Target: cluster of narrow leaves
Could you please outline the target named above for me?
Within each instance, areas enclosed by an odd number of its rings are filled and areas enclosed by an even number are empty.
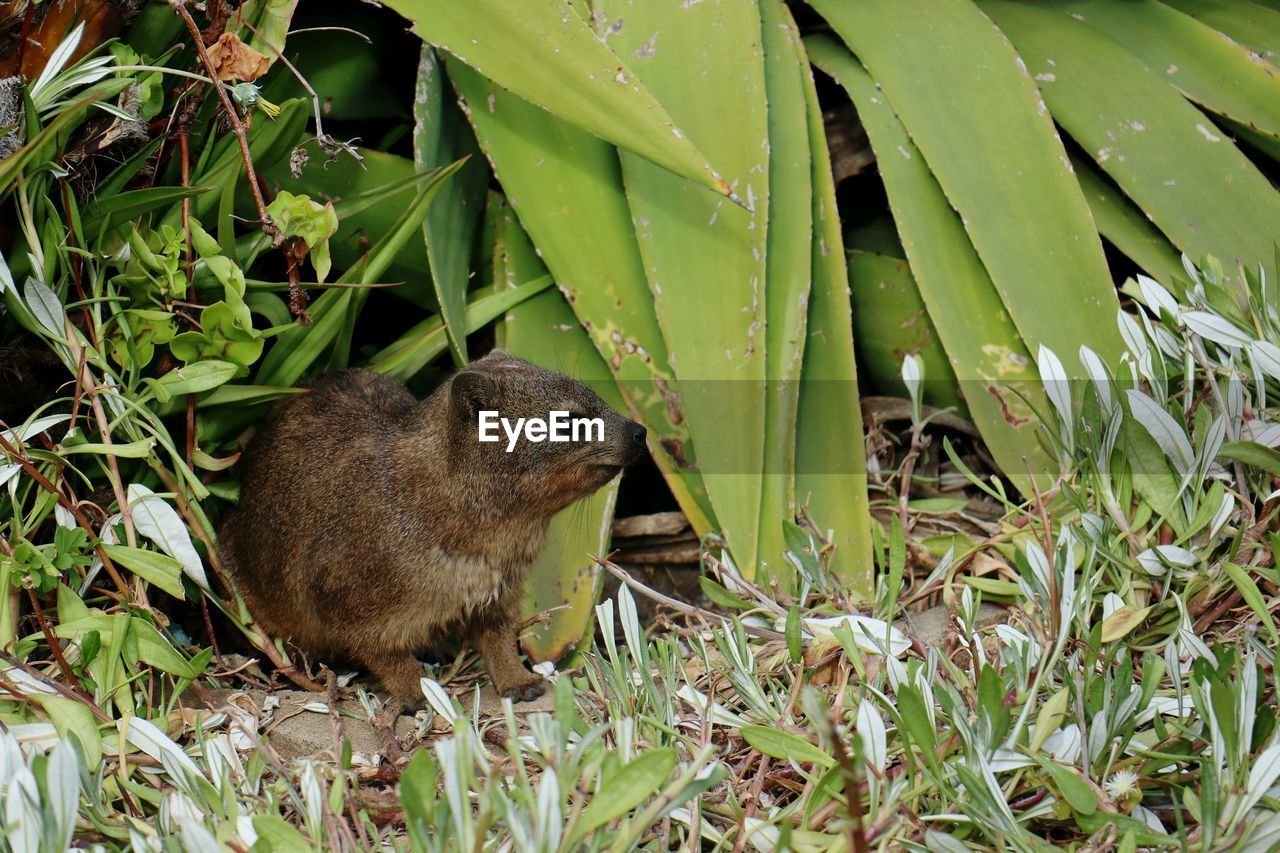
[[[776,849],[1041,849],[1088,842],[1125,849],[1270,850],[1280,839],[1280,736],[1276,726],[1276,473],[1272,468],[1275,378],[1267,361],[1278,318],[1261,275],[1224,273],[1211,263],[1187,270],[1181,298],[1149,279],[1131,285],[1143,303],[1120,318],[1131,352],[1113,366],[1082,352],[1090,383],[1074,388],[1046,369],[1044,441],[1064,462],[1057,483],[1029,504],[1014,504],[985,540],[951,537],[944,552],[922,562],[896,517],[877,549],[879,602],[872,613],[858,613],[824,565],[820,545],[797,526],[786,533],[795,584],[767,591],[743,577],[728,558],[710,559],[703,589],[717,610],[680,605],[655,627],[641,624],[631,589],[652,593],[632,578],[596,610],[600,637],[575,668],[553,674],[553,711],[485,716],[474,699],[424,679],[433,730],[402,771],[397,818],[371,817],[349,749],[334,763],[303,760],[286,767],[236,709],[195,718],[177,713],[170,694],[141,695],[109,670],[136,660],[173,673],[175,694],[203,663],[168,656],[143,619],[87,609],[67,586],[59,586],[58,630],[68,662],[99,685],[95,704],[58,686],[52,662],[10,666],[2,677],[15,701],[0,706],[8,731],[0,736],[6,838],[14,848],[60,844],[68,832],[98,844],[156,849],[170,837],[185,848],[339,849],[355,840],[390,848],[440,850],[496,845],[519,850],[666,849],[674,845]],[[922,643],[911,625],[919,605],[940,600],[948,611],[946,630]],[[974,477],[974,487],[1006,501],[999,483]],[[77,560],[69,539],[47,557]]]

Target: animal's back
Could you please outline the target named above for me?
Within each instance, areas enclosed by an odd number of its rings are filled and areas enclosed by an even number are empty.
[[[323,375],[303,384],[308,393],[276,403],[251,442],[242,461],[241,502],[219,536],[222,552],[255,617],[273,632],[289,636],[306,647],[319,650],[333,647],[330,618],[358,616],[362,602],[372,606],[373,597],[343,586],[354,574],[341,570],[343,561],[374,559],[384,540],[379,523],[387,514],[378,510],[389,502],[387,446],[406,410],[417,402],[400,383],[366,370],[348,370]],[[364,517],[359,525],[350,524],[353,513]]]

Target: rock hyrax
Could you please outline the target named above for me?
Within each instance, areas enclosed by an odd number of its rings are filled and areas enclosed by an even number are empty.
[[[448,633],[469,639],[484,656],[498,693],[526,701],[543,693],[544,681],[521,665],[517,651],[523,580],[543,545],[549,521],[556,512],[602,487],[644,451],[646,429],[614,411],[582,383],[496,350],[463,369],[421,402],[398,381],[360,368],[329,373],[304,382],[311,392],[274,404],[241,460],[241,502],[220,530],[218,548],[257,622],[312,655],[346,657],[368,668],[397,700],[419,700],[421,669],[415,654]],[[576,441],[535,441],[525,432],[513,444],[499,425],[497,441],[479,441],[481,418],[547,418],[555,411],[602,422],[602,429],[582,429]]]

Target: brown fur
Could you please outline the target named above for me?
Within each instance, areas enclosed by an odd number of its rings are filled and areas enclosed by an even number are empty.
[[[495,687],[501,694],[530,700],[543,692],[544,682],[519,663],[516,638],[524,577],[541,549],[551,515],[603,486],[644,449],[644,429],[618,414],[578,381],[495,351],[454,376],[426,399],[418,402],[401,383],[366,370],[346,370],[309,379],[310,393],[275,404],[244,454],[241,503],[219,532],[219,550],[257,622],[313,655],[346,657],[368,667],[398,699],[421,698],[417,652],[448,633],[468,638],[486,658]],[[484,444],[477,440],[477,411],[494,408],[504,417],[547,417],[552,409],[605,420],[604,442],[534,443],[521,438],[510,454],[505,441]]]

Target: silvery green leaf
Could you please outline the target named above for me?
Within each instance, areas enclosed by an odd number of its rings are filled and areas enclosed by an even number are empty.
[[[896,657],[906,652],[911,646],[911,641],[904,632],[884,621],[856,614],[846,614],[829,618],[808,618],[803,620],[804,627],[815,637],[835,638],[834,629],[847,624],[854,641],[861,649],[876,654],[884,654],[883,646],[887,635],[890,655]]]
[[[1153,279],[1143,274],[1138,274],[1136,278],[1145,304],[1158,318],[1163,311],[1168,313],[1170,317],[1177,318],[1179,307],[1178,303],[1164,287]]]
[[[1120,596],[1113,592],[1108,592],[1105,596],[1103,602],[1103,621],[1108,618],[1117,610],[1126,604]]]
[[[1185,432],[1167,411],[1148,396],[1139,391],[1130,389],[1127,394],[1132,414],[1157,443],[1165,454],[1172,462],[1180,475],[1185,475],[1191,468],[1195,460],[1193,448]]]
[[[161,550],[181,563],[186,574],[203,589],[209,589],[207,580],[200,557],[193,545],[186,527],[177,513],[166,501],[141,484],[133,483],[128,486],[127,493],[130,514],[137,531],[155,543]]]
[[[1043,750],[1047,752],[1056,759],[1071,764],[1076,763],[1080,756],[1082,745],[1082,737],[1078,725],[1068,725],[1058,729],[1047,737],[1042,746]]]
[[[1237,817],[1243,817],[1268,791],[1280,777],[1280,742],[1273,742],[1258,755],[1251,767],[1246,785],[1236,812]]]
[[[199,822],[188,820],[181,823],[177,834],[181,844],[181,849],[187,853],[222,853],[224,848],[220,845],[212,834]]]
[[[1235,509],[1235,500],[1233,495],[1229,493],[1224,493],[1220,507],[1215,513],[1210,525],[1209,536],[1210,540],[1216,540],[1218,534],[1231,518]]]
[[[920,387],[923,377],[923,362],[916,354],[909,354],[904,357],[901,371],[903,381],[907,389],[912,405],[912,409],[917,421],[920,411]]]
[[[25,695],[41,694],[46,695],[57,695],[57,690],[22,669],[15,667],[0,668],[0,673],[8,684],[20,694]]]
[[[320,837],[323,832],[322,820],[325,808],[324,798],[317,774],[315,761],[309,760],[301,760],[301,772],[298,775],[298,788],[303,800],[305,821],[308,832],[314,837]]]
[[[1081,345],[1079,352],[1079,358],[1097,393],[1103,409],[1108,412],[1112,410],[1115,404],[1111,392],[1111,380],[1105,366],[1098,355],[1086,345]]]
[[[1182,568],[1192,568],[1199,564],[1200,560],[1191,550],[1174,545],[1156,545],[1153,549],[1166,564]]]
[[[253,825],[251,815],[239,815],[235,820],[236,831],[246,849],[252,848],[259,837]]]
[[[2,434],[7,443],[25,442],[53,427],[70,419],[70,415],[63,414],[61,415],[51,415],[39,418],[25,425],[15,429],[7,430]]]
[[[22,466],[17,463],[10,463],[12,464],[0,465],[0,486],[4,485],[16,477],[22,471]]]
[[[1074,432],[1074,418],[1071,392],[1068,377],[1060,360],[1052,350],[1042,344],[1038,353],[1037,364],[1046,393],[1061,417],[1069,445],[1071,444]]]
[[[0,252],[0,300],[2,300],[5,292],[8,291],[18,296],[18,291],[6,260],[2,252]]]
[[[423,676],[420,681],[420,685],[423,695],[428,701],[435,713],[443,718],[452,726],[458,720],[460,716],[454,707],[452,701],[447,693],[439,683],[432,679]]]
[[[1131,315],[1122,310],[1117,313],[1118,328],[1127,348],[1137,361],[1150,350],[1146,336],[1141,327]]]
[[[1268,375],[1275,379],[1280,380],[1280,348],[1268,341],[1260,340],[1250,342],[1248,346],[1249,355],[1253,364],[1260,368]]]
[[[555,850],[559,848],[564,824],[562,818],[558,777],[553,767],[547,767],[539,781],[537,802],[538,810],[538,826],[542,841],[548,849]]]
[[[84,33],[85,25],[82,21],[69,35],[60,42],[46,62],[43,70],[29,89],[29,94],[33,102],[40,104],[42,97],[46,96],[51,83],[61,72],[71,58],[79,44]]]
[[[1050,567],[1047,556],[1039,544],[1033,541],[1029,541],[1024,549],[1026,557],[1038,586],[1040,595],[1047,595],[1050,588]]]
[[[1194,284],[1200,284],[1201,280],[1199,272],[1191,258],[1185,252],[1181,254],[1181,262],[1184,269]]]
[[[725,726],[731,728],[740,728],[748,722],[741,717],[718,702],[712,702],[709,717],[713,725]],[[697,690],[690,684],[686,682],[677,690],[675,695],[690,705],[700,716],[707,713],[708,697]]]
[[[1280,447],[1280,423],[1272,422],[1266,422],[1260,419],[1255,419],[1244,423],[1243,436],[1244,440],[1250,440],[1267,447],[1272,448]]]
[[[626,584],[620,584],[617,595],[617,601],[620,619],[627,644],[636,660],[642,660],[647,650],[647,643],[639,619],[633,596]]]
[[[1231,347],[1244,347],[1254,342],[1252,338],[1229,321],[1219,315],[1203,311],[1187,311],[1182,313],[1181,318],[1188,327],[1197,334],[1222,346]]]
[[[192,779],[203,778],[201,771],[187,754],[171,739],[151,722],[141,717],[133,717],[118,721],[117,726],[123,730],[127,728],[127,740],[150,757],[160,762],[176,785],[186,794],[192,795]]]
[[[859,706],[855,722],[855,729],[862,742],[864,754],[869,765],[879,775],[886,771],[888,761],[886,728],[882,717],[874,702],[869,699],[864,699]]]
[[[63,340],[66,332],[65,310],[57,296],[46,284],[33,277],[28,277],[24,285],[24,303],[38,323],[54,338]]]
[[[69,529],[75,529],[79,526],[72,512],[64,507],[60,504],[55,504],[54,509],[55,521],[57,526]]]
[[[23,764],[8,783],[4,814],[4,822],[7,829],[5,835],[10,851],[39,851],[42,825],[40,810],[41,801],[36,779],[29,768]]]
[[[931,853],[968,853],[970,848],[950,834],[932,829],[926,829],[924,839],[924,847]]]
[[[1197,458],[1197,473],[1202,484],[1226,437],[1227,429],[1226,419],[1222,415],[1218,415],[1210,424],[1205,434],[1204,441]]]
[[[75,752],[69,743],[61,740],[49,751],[45,774],[45,786],[48,793],[50,812],[55,822],[58,851],[68,849],[74,832],[80,792],[80,778],[79,767]]]
[[[1159,577],[1167,574],[1168,568],[1153,547],[1143,551],[1136,556],[1140,567],[1148,574],[1155,577]]]

